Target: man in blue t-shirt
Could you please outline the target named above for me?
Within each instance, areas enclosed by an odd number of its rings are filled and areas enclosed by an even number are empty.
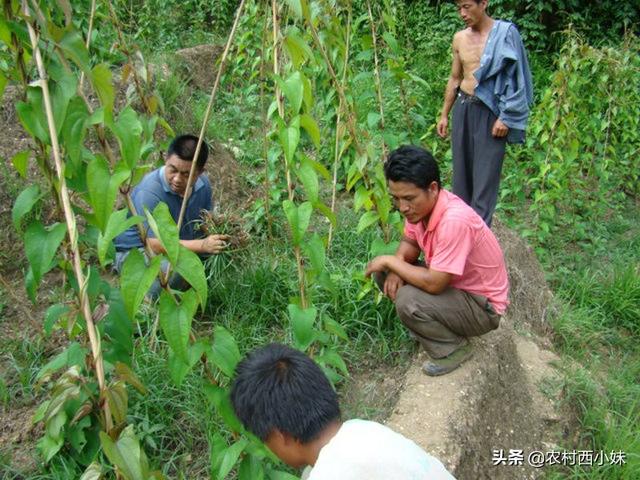
[[[137,214],[144,215],[144,208],[152,212],[161,201],[167,205],[173,218],[177,223],[186,188],[190,170],[198,141],[198,137],[191,135],[182,135],[175,138],[169,146],[164,166],[149,173],[134,187],[131,197]],[[203,142],[196,163],[196,178],[188,201],[179,235],[181,245],[199,255],[219,254],[227,245],[228,235],[206,235],[199,230],[201,210],[212,211],[212,190],[207,175],[202,175],[208,155],[208,146]],[[133,226],[114,239],[116,251],[114,270],[119,273],[129,252],[134,248],[145,250],[137,226]],[[156,254],[163,253],[163,248],[148,224],[144,221],[147,236],[146,241],[148,248]],[[160,283],[156,281],[148,294],[156,298],[160,291]],[[175,274],[170,281],[171,287],[178,288],[183,280]]]

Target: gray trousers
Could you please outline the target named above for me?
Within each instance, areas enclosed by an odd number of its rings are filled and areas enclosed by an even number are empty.
[[[395,302],[396,310],[401,321],[412,332],[431,358],[444,358],[466,343],[468,337],[479,336],[499,327],[501,316],[494,311],[493,307],[486,297],[450,287],[437,295],[431,294],[411,285],[407,284],[398,290]],[[373,278],[382,290],[386,277],[386,273],[377,273]]]
[[[492,217],[496,206],[501,172],[505,152],[506,138],[494,138],[491,133],[493,126],[497,118],[490,109],[475,96],[470,96],[460,90],[454,105],[452,115],[453,192],[473,208],[483,219],[487,225],[491,226]]]

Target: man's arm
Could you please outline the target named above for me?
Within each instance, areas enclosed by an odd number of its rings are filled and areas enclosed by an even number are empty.
[[[420,255],[420,249],[414,241],[404,237],[395,255],[378,256],[368,264],[365,275],[370,276],[373,272],[384,271],[388,272],[384,287],[384,293],[394,301],[398,290],[405,282],[432,294],[439,294],[449,285],[452,275],[444,272],[440,272],[421,266],[413,265]]]
[[[437,132],[440,137],[445,138],[448,133],[448,119],[449,113],[455,101],[456,92],[463,78],[463,66],[459,55],[457,46],[459,37],[459,32],[454,37],[452,45],[452,52],[453,56],[451,72],[446,86],[443,106],[440,119],[437,125]]]
[[[222,252],[227,247],[228,235],[221,235],[213,234],[201,239],[185,240],[180,240],[180,244],[197,254],[216,254]],[[154,237],[149,237],[147,240],[147,244],[152,251],[157,254],[165,253],[165,251],[158,239]]]

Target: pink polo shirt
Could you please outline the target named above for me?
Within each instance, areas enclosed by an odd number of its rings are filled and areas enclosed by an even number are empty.
[[[508,296],[509,284],[503,254],[496,238],[481,218],[461,198],[441,188],[436,204],[429,217],[427,227],[422,221],[414,225],[405,221],[404,233],[407,238],[415,240],[424,254],[426,266],[434,270],[453,274],[450,286],[462,290],[487,297],[497,314],[503,314],[508,304]]]

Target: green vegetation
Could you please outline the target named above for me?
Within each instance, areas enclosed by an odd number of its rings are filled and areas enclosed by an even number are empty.
[[[361,277],[368,257],[393,247],[400,220],[391,208],[378,162],[384,151],[405,142],[421,142],[436,154],[448,179],[451,161],[448,143],[437,138],[434,128],[449,67],[451,36],[461,25],[450,2],[278,1],[277,48],[274,52],[271,4],[247,0],[216,96],[195,89],[178,69],[145,78],[145,65],[177,62],[171,51],[204,42],[224,42],[238,2],[117,1],[98,4],[89,51],[83,47],[91,15],[91,1],[74,2],[72,23],[62,1],[28,21],[37,32],[52,95],[66,175],[58,177],[50,158],[54,148],[41,87],[28,82],[38,77],[32,44],[17,2],[7,2],[0,28],[0,93],[8,82],[26,90],[17,114],[34,141],[33,166],[40,173],[37,183],[27,174],[27,154],[18,152],[12,161],[21,178],[1,167],[14,205],[13,223],[25,242],[28,292],[35,300],[37,287],[51,270],[65,271],[66,279],[44,317],[44,333],[24,342],[1,340],[0,406],[41,404],[37,414],[46,427],[38,448],[48,462],[29,472],[30,478],[65,479],[100,471],[112,479],[116,470],[123,478],[222,478],[231,470],[241,478],[292,478],[254,438],[244,432],[230,413],[225,391],[235,363],[245,351],[274,339],[291,343],[315,356],[345,397],[350,386],[348,376],[376,365],[403,365],[414,351],[391,306]],[[561,306],[553,322],[555,343],[562,354],[562,399],[581,422],[578,436],[559,440],[563,448],[627,452],[627,467],[565,468],[549,473],[552,478],[631,479],[640,467],[640,266],[638,207],[640,163],[640,42],[628,20],[635,18],[632,2],[579,2],[559,0],[517,2],[493,0],[496,16],[516,19],[530,48],[537,98],[525,146],[511,148],[505,163],[498,215],[534,244]],[[165,290],[158,309],[143,302],[139,286],[152,282],[159,268],[133,256],[120,285],[109,277],[110,242],[125,218],[126,208],[113,212],[117,197],[158,159],[167,137],[175,132],[195,131],[204,123],[205,136],[233,147],[255,195],[242,216],[252,241],[232,254],[209,259],[207,274],[176,246],[175,225],[162,210],[147,214],[159,224],[170,261],[178,271],[189,272],[194,288],[182,294]],[[108,303],[111,313],[97,323],[105,370],[88,335],[92,319]],[[116,103],[116,73],[131,79],[125,107]],[[6,478],[24,478],[3,451],[0,464]],[[95,101],[89,105],[76,93],[80,72]],[[63,176],[71,192],[72,212],[61,202]],[[6,320],[7,301],[0,298],[0,327]],[[350,413],[368,412],[369,405],[346,405]],[[65,210],[81,220],[78,229],[63,216]],[[59,344],[54,353],[48,349],[52,331]],[[210,120],[206,117],[209,100],[215,100]],[[73,258],[82,258],[81,268],[73,268]],[[135,466],[128,472],[123,455]],[[77,288],[88,274],[87,288]]]

